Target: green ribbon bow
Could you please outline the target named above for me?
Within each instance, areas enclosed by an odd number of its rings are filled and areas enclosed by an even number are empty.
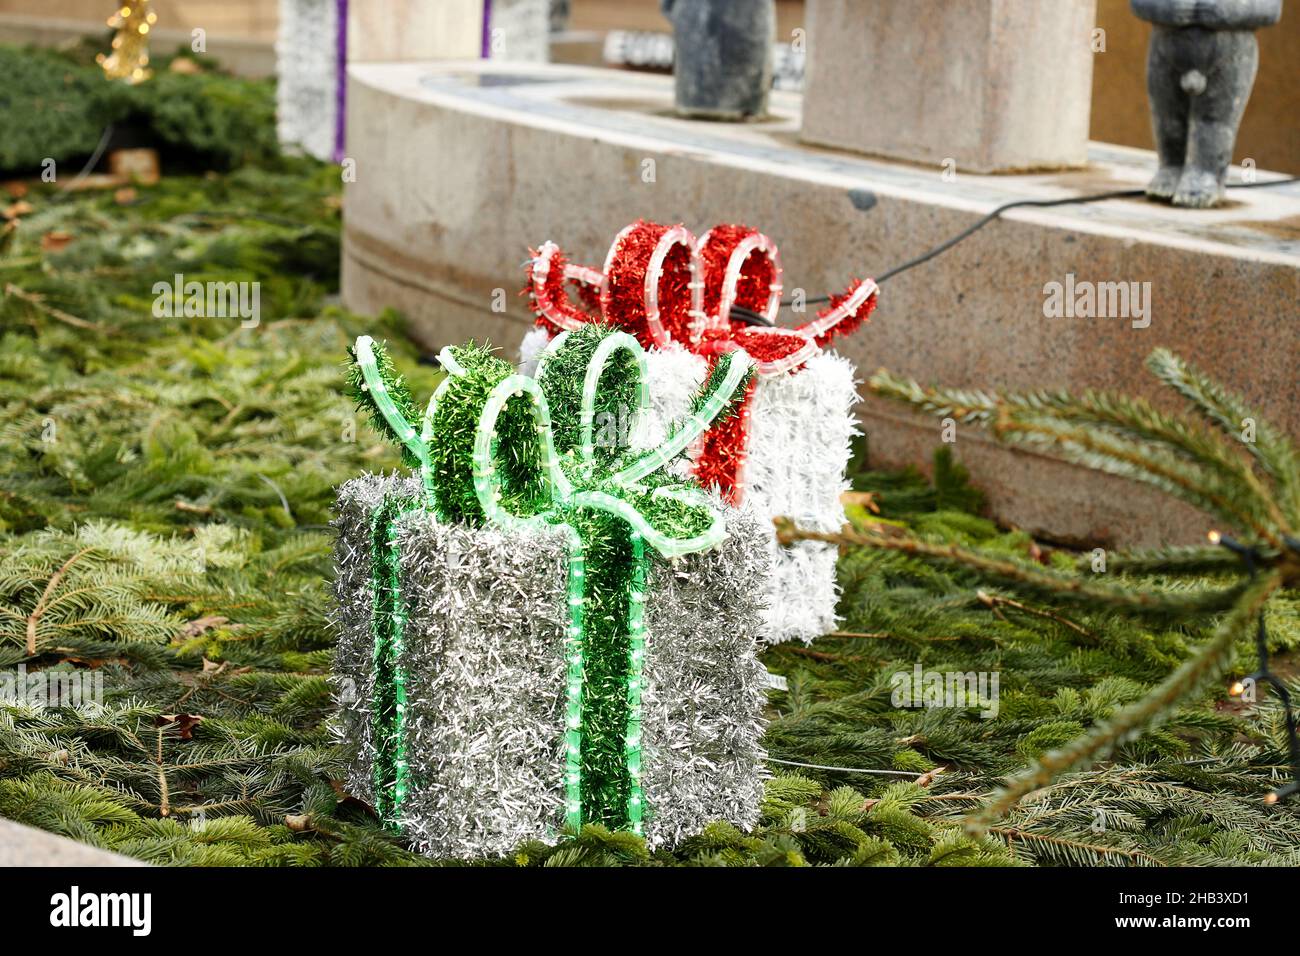
[[[381,350],[366,336],[357,339],[355,391],[421,472],[428,506],[442,518],[514,528],[548,525],[566,528],[569,539],[565,760],[566,823],[575,829],[585,821],[641,832],[644,805],[641,787],[641,676],[645,638],[644,613],[650,548],[667,558],[714,548],[726,535],[722,513],[696,485],[672,479],[667,468],[716,421],[733,413],[753,374],[753,361],[742,351],[722,356],[686,417],[668,427],[667,436],[655,449],[634,452],[627,447],[628,432],[642,426],[651,407],[644,350],[633,337],[605,326],[591,326],[558,336],[541,357],[535,376],[524,376],[476,345],[441,351],[439,358],[448,375],[427,407],[419,434],[411,423],[411,400]],[[404,759],[397,753],[392,770],[398,804],[405,790]],[[400,674],[393,674],[401,699],[394,701],[399,739],[405,687]],[[385,607],[387,619],[402,623],[401,613]]]

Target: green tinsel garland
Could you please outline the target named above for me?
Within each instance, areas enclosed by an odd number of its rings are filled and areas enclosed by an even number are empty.
[[[388,496],[373,516],[372,547],[374,608],[373,612],[375,687],[374,711],[376,752],[374,788],[377,812],[382,820],[391,821],[400,807],[407,788],[407,764],[403,750],[406,676],[398,664],[402,651],[405,611],[402,603],[399,573],[399,557],[395,537],[395,523],[404,514],[419,506],[415,500],[397,496]]]

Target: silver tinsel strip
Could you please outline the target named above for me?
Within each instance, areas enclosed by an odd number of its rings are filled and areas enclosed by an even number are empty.
[[[563,814],[564,629],[567,625],[567,538],[562,530],[550,528],[519,532],[441,524],[427,513],[413,512],[398,523],[408,621],[402,665],[407,671],[406,745],[411,783],[400,824],[431,857],[501,856],[528,839],[554,840]],[[653,563],[648,601],[643,731],[647,842],[668,845],[720,818],[748,829],[757,821],[763,777],[760,716],[765,701],[766,673],[755,656],[763,615],[763,583],[767,574],[766,535],[751,515],[728,511],[729,538],[714,552]],[[338,571],[339,672],[356,683],[358,701],[342,704],[337,726],[354,754],[348,778],[350,793],[369,794],[374,752],[368,721],[373,682],[358,675],[371,666],[368,521],[359,512],[377,506],[394,479],[369,477],[350,482],[340,492]]]
[[[656,560],[652,568],[646,615],[647,632],[643,705],[643,787],[647,804],[645,832],[649,846],[671,845],[716,820],[726,820],[746,830],[757,824],[763,787],[762,711],[766,702],[767,672],[756,656],[763,620],[764,582],[768,575],[767,535],[750,511],[727,512],[728,537],[716,551],[689,555],[670,561]]]
[[[403,590],[409,613],[403,665],[407,671],[407,754],[412,777],[401,823],[427,854],[440,857],[482,857],[508,853],[525,840],[554,837],[563,807],[564,631],[568,621],[566,585],[567,538],[561,529],[514,532],[441,524],[428,514],[411,514],[399,525]]]
[[[334,673],[330,676],[338,709],[330,726],[335,737],[343,744],[349,756],[345,779],[346,792],[372,805],[376,804],[373,788],[374,745],[372,719],[373,715],[374,679],[372,614],[373,600],[372,516],[388,493],[414,496],[422,491],[417,479],[370,474],[343,484],[338,493],[333,524],[337,534],[334,553],[335,576],[335,602],[331,617],[338,635]]]

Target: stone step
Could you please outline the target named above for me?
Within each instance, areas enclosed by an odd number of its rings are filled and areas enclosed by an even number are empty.
[[[146,866],[143,862],[5,819],[0,818],[0,867],[25,867],[38,866],[61,867],[131,867]]]
[[[487,338],[512,354],[531,316],[520,291],[528,249],[552,238],[576,261],[599,266],[616,231],[638,218],[684,223],[698,234],[716,222],[740,221],[762,229],[780,244],[788,293],[798,286],[812,296],[841,291],[852,277],[877,276],[961,231],[1000,203],[1141,187],[1155,163],[1149,152],[1092,143],[1086,168],[1070,172],[982,176],[865,157],[800,143],[800,96],[775,92],[769,120],[744,124],[685,121],[671,116],[672,78],[565,66],[446,62],[354,65],[349,69],[349,140],[358,178],[345,189],[344,302],[363,313],[394,305],[412,319],[412,332],[430,349],[471,337]],[[1016,209],[940,257],[885,282],[873,324],[839,347],[867,375],[880,366],[932,383],[1005,389],[1114,388],[1152,397],[1161,392],[1141,364],[1155,346],[1169,346],[1242,392],[1266,415],[1299,436],[1300,185],[1231,191],[1225,207],[1207,211],[1175,209],[1138,199],[1044,209]],[[962,431],[956,447],[1002,519],[1058,538],[1131,544],[1203,539],[1207,520],[1142,489],[1031,454],[994,447],[982,433]],[[940,440],[939,423],[871,399],[861,407],[876,464],[925,462]],[[1150,311],[1112,319],[1045,315],[1052,283],[1138,283]]]

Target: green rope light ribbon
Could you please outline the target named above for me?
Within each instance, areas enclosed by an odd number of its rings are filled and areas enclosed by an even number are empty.
[[[542,526],[564,527],[568,534],[566,673],[564,748],[565,824],[574,829],[589,821],[641,833],[645,807],[642,789],[641,700],[645,639],[644,609],[651,551],[670,558],[715,547],[726,536],[722,512],[697,486],[673,480],[666,469],[711,426],[734,412],[753,375],[753,361],[741,351],[722,356],[689,412],[656,448],[635,453],[620,442],[598,441],[597,426],[602,418],[639,423],[650,408],[644,349],[630,335],[595,324],[557,337],[543,354],[535,377],[524,376],[477,345],[443,350],[439,358],[448,375],[428,405],[419,432],[409,423],[414,407],[381,348],[363,335],[355,345],[354,394],[421,473],[429,507],[445,520],[520,529]],[[394,750],[380,772],[393,781],[393,811],[397,810],[405,787],[403,755]],[[394,671],[386,679],[402,686],[402,676]],[[389,611],[395,624],[405,624],[400,612]]]
[[[408,765],[405,746],[406,675],[399,665],[404,649],[406,614],[400,591],[399,565],[400,555],[394,523],[403,515],[418,506],[417,502],[400,496],[388,496],[374,513],[371,524],[372,584],[373,605],[372,626],[374,645],[372,664],[376,676],[373,704],[373,727],[376,750],[383,757],[375,763],[373,777],[376,811],[382,820],[391,823],[408,790]]]

